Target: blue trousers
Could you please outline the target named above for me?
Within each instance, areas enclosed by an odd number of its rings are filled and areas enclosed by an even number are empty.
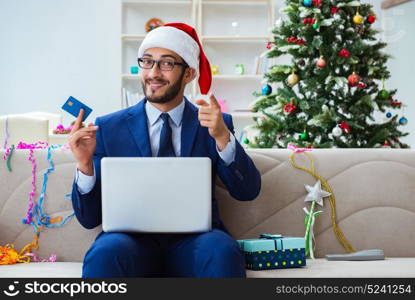
[[[154,234],[132,233],[113,233],[101,232],[85,255],[83,264],[82,277],[87,278],[132,277],[201,277],[205,278],[246,277],[244,255],[237,243],[230,235],[219,229],[214,229],[209,232],[193,234]]]

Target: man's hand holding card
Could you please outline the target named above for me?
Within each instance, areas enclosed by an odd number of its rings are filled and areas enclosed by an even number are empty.
[[[96,146],[96,132],[99,128],[92,123],[89,123],[87,127],[82,127],[82,123],[90,113],[92,111],[89,107],[72,97],[70,97],[62,108],[77,117],[69,136],[69,146],[77,162],[77,168],[83,173],[87,175],[93,175],[93,157]]]

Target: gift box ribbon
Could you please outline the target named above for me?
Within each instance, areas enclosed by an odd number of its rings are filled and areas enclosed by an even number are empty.
[[[269,234],[263,233],[265,234],[261,234],[259,239],[254,239],[238,240],[240,247],[243,251],[251,252],[279,250],[305,248],[305,239],[302,237],[285,237],[279,234]]]

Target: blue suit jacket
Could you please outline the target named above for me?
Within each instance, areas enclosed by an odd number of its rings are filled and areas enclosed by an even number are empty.
[[[72,202],[75,214],[81,225],[88,229],[92,229],[102,223],[101,198],[101,176],[100,160],[104,157],[152,157],[148,132],[147,117],[145,110],[145,98],[134,106],[97,118],[95,124],[99,126],[96,136],[96,150],[93,158],[96,172],[96,182],[93,189],[87,194],[81,195],[74,180],[72,190]],[[216,150],[216,141],[209,135],[208,128],[201,126],[198,119],[198,108],[185,98],[185,106],[183,114],[181,136],[181,157],[210,157],[212,164],[212,227],[221,229],[229,233],[220,218],[216,199],[214,198],[216,173],[227,188],[231,196],[239,200],[254,200],[260,192],[261,184],[261,178],[256,166],[236,139],[235,160],[227,167]],[[234,130],[231,115],[223,113],[223,119],[230,131],[234,134]]]

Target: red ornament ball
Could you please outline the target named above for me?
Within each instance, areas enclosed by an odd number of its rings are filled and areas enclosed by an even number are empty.
[[[352,73],[348,78],[348,82],[349,86],[354,87],[359,85],[360,79],[361,79],[359,75],[354,72],[353,71],[353,75]]]
[[[376,20],[376,16],[374,15],[369,15],[367,18],[367,22],[371,24],[373,24]]]
[[[335,7],[331,7],[330,10],[332,15],[333,13],[333,15],[336,14],[339,10],[339,8]]]
[[[322,0],[312,0],[313,6],[316,7],[321,7],[323,4]]]
[[[391,105],[394,107],[401,108],[402,104],[403,103],[396,100],[392,99],[391,101]]]
[[[346,133],[350,133],[351,131],[351,129],[348,123],[344,121],[342,121],[339,123],[339,127],[345,131]]]
[[[338,55],[345,58],[349,58],[350,57],[350,53],[347,49],[344,49],[340,50]]]
[[[303,24],[310,26],[316,23],[316,19],[312,18],[306,18],[303,20]]]
[[[288,43],[295,43],[299,45],[306,45],[306,41],[302,39],[299,39],[294,37],[290,37],[286,39]]]
[[[285,105],[284,106],[284,111],[289,114],[293,112],[297,107],[295,104],[290,103]]]
[[[306,45],[306,41],[303,39],[297,39],[297,44],[302,45]]]

